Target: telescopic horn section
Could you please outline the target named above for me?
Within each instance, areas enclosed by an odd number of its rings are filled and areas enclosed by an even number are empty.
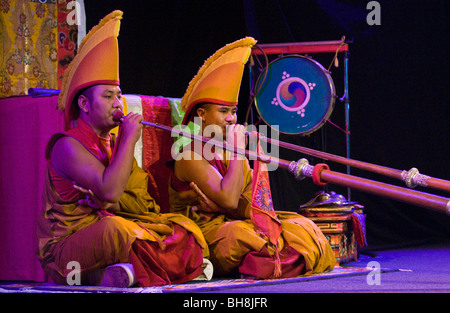
[[[155,123],[144,121],[140,122],[145,125],[158,128],[199,141],[211,144],[236,153],[254,157],[261,162],[277,162],[280,168],[289,170],[296,178],[300,180],[306,177],[313,178],[313,182],[322,185],[328,183],[342,186],[374,194],[383,197],[403,202],[446,213],[450,215],[450,199],[444,197],[413,190],[358,177],[329,170],[328,166],[324,164],[319,164],[315,166],[310,165],[306,159],[302,159],[297,162],[274,158],[260,155],[255,152],[246,150],[236,149],[214,139],[192,134],[188,132],[184,132],[175,128]],[[431,178],[425,182],[429,185],[434,180],[443,182],[442,189],[450,185],[450,181],[440,180]],[[116,111],[113,115],[114,121],[119,122],[124,115],[122,111]],[[413,170],[407,175],[412,181],[418,174],[418,170]],[[281,146],[282,142],[275,142]],[[333,161],[330,157],[325,159]],[[356,160],[346,159],[352,162]],[[304,148],[298,145],[297,148]],[[368,165],[373,165],[369,163],[364,163]],[[363,163],[365,162],[357,161]]]

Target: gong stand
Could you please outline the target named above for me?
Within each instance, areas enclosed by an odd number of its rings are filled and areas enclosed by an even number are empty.
[[[329,41],[304,42],[282,43],[259,44],[251,50],[253,56],[263,55],[266,59],[266,67],[270,66],[266,55],[281,55],[300,54],[323,53],[334,53],[334,57],[332,63],[336,61],[339,53],[344,53],[344,94],[341,100],[343,100],[345,108],[345,130],[344,130],[346,137],[346,158],[350,159],[351,155],[350,142],[350,104],[348,86],[348,73],[349,51],[349,44],[352,41],[346,41],[344,36],[341,40]],[[254,91],[252,86],[254,85],[252,75],[252,67],[255,65],[253,61],[249,62],[250,74],[250,86],[252,94]],[[347,187],[347,198],[349,202],[351,199],[351,189]],[[252,96],[252,100],[249,105],[249,111],[255,99],[256,94]],[[350,166],[346,165],[346,173],[350,176]],[[245,121],[247,122],[248,113]]]

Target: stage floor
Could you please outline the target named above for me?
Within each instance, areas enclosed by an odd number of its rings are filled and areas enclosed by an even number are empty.
[[[246,292],[253,293],[311,293],[315,292],[322,293],[412,293],[450,293],[450,242],[447,243],[431,244],[419,246],[414,246],[397,249],[376,251],[371,251],[371,255],[360,255],[358,261],[347,264],[346,266],[365,267],[371,262],[377,262],[382,269],[397,269],[397,271],[382,272],[378,281],[373,274],[339,277],[328,280],[314,280],[288,284],[282,284],[275,286],[260,286],[230,289],[222,291],[229,293],[242,293]]]
[[[433,293],[450,292],[450,243],[426,245],[376,251],[367,251],[359,257],[358,261],[347,264],[328,273],[288,279],[270,280],[248,280],[242,279],[226,280],[214,279],[210,282],[193,282],[185,284],[143,288],[112,288],[81,286],[66,286],[28,282],[0,282],[0,293],[231,293],[250,293],[254,294],[269,293],[402,293],[410,292],[415,293]]]

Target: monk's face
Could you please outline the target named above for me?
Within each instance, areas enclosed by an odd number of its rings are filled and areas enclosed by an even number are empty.
[[[79,98],[80,113],[93,125],[99,128],[112,128],[118,125],[113,120],[113,114],[118,110],[123,110],[123,107],[121,97],[122,95],[120,87],[115,85],[96,85],[88,89],[87,93]]]
[[[211,127],[217,128],[217,130],[221,129],[223,135],[226,133],[226,127],[229,125],[236,124],[237,120],[237,106],[229,106],[214,104],[204,104],[202,107],[197,109],[197,114],[202,119],[202,128],[209,127],[211,130]]]

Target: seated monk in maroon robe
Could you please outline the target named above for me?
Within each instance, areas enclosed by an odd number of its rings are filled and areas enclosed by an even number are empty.
[[[172,170],[169,187],[171,212],[182,213],[195,221],[202,231],[210,250],[210,260],[214,267],[214,274],[220,276],[241,275],[265,279],[282,277],[286,278],[332,270],[336,263],[333,252],[326,238],[317,226],[309,219],[293,212],[275,211],[272,201],[268,173],[259,162],[254,162],[254,169],[250,168],[249,160],[237,153],[226,151],[213,143],[212,139],[225,143],[238,150],[244,151],[246,146],[244,131],[244,126],[237,124],[237,108],[239,91],[245,65],[251,52],[251,48],[256,42],[253,38],[247,37],[224,46],[208,58],[190,83],[181,103],[181,109],[185,112],[182,124],[187,125],[192,122],[197,125],[202,135],[211,139],[204,144],[195,142],[185,146],[173,155],[173,160],[169,164]],[[210,204],[208,207],[200,207],[180,198],[179,193],[189,191],[193,183],[202,191]]]
[[[82,284],[99,283],[90,281],[96,271],[117,263],[131,263],[139,286],[152,286],[185,282],[193,279],[202,274],[203,257],[208,257],[208,248],[201,232],[196,224],[181,214],[160,214],[159,207],[147,192],[147,173],[137,166],[134,156],[135,145],[142,132],[142,115],[131,113],[124,117],[121,123],[117,140],[109,132],[120,124],[113,119],[113,114],[122,108],[118,74],[118,47],[117,38],[122,12],[115,11],[102,20],[84,39],[74,60],[66,71],[59,100],[59,108],[65,111],[66,131],[51,136],[46,151],[46,158],[48,162],[46,182],[43,194],[43,207],[38,223],[38,257],[44,270],[53,281],[64,284],[69,283],[68,275],[72,273],[74,263],[79,265]],[[70,123],[75,120],[77,124],[70,128]]]

